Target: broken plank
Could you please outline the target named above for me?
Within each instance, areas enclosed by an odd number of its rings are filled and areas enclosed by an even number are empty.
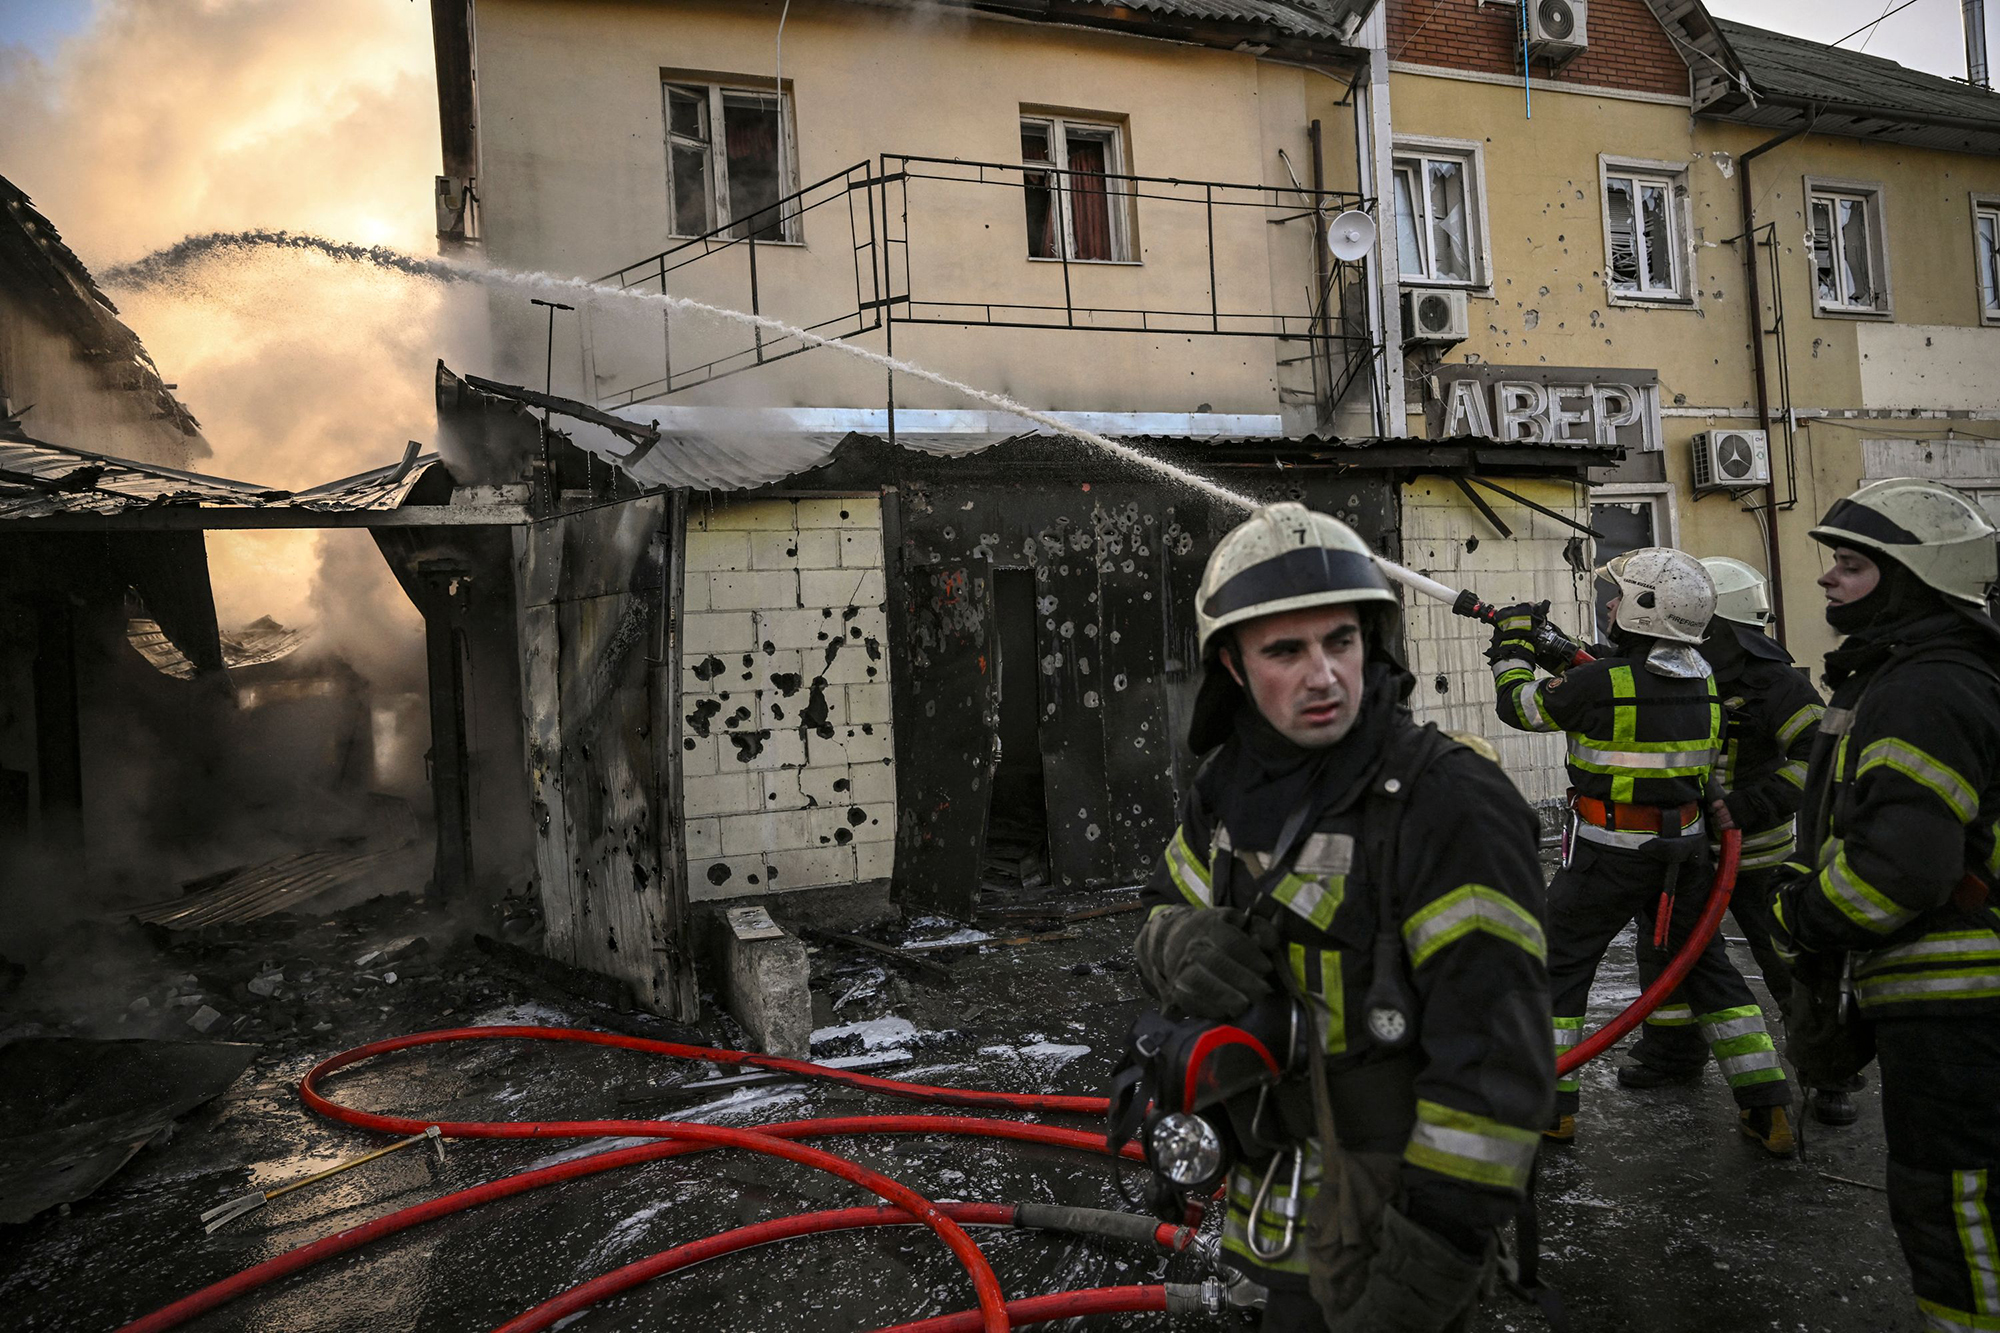
[[[956,983],[951,969],[902,949],[875,941],[859,935],[836,932],[826,932],[826,938],[855,946],[906,965],[934,978],[950,983]]]

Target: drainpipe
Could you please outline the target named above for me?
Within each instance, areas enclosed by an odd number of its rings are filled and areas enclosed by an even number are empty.
[[[1985,11],[1984,0],[1962,0],[1962,11],[1967,62],[1967,81],[1973,86],[1983,88],[1990,87],[1985,30]]]
[[[1365,88],[1356,78],[1356,139],[1362,191],[1376,197],[1377,241],[1371,264],[1371,332],[1381,340],[1382,350],[1376,381],[1377,434],[1393,438],[1407,435],[1397,239],[1393,200],[1393,148],[1390,106],[1390,78],[1385,5],[1375,5],[1360,31],[1359,40],[1367,48],[1369,60]]]
[[[1772,138],[1740,155],[1737,160],[1742,234],[1744,239],[1748,280],[1748,303],[1759,426],[1771,440],[1771,421],[1767,384],[1758,247],[1754,231],[1754,209],[1750,165],[1755,158],[1809,131],[1811,122]],[[1774,476],[1764,486],[1764,507],[1767,515],[1766,540],[1774,636],[1782,646],[1785,641],[1784,601],[1781,554]]]

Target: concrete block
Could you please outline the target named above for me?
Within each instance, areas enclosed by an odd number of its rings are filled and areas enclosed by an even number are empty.
[[[794,502],[781,500],[738,502],[716,506],[707,516],[704,527],[707,532],[735,531],[769,531],[796,528]]]
[[[692,776],[684,779],[684,816],[690,819],[700,816],[745,813],[759,810],[761,806],[752,787],[749,773],[726,770],[713,776]]]
[[[817,840],[812,833],[811,816],[820,813],[797,810],[724,817],[720,821],[723,856],[760,855],[771,851],[814,846]]]
[[[745,534],[749,550],[749,564],[745,567],[761,570],[797,568],[797,535],[795,531],[763,531]]]
[[[895,844],[893,840],[860,844],[855,848],[858,878],[862,880],[887,879],[893,875]]]
[[[862,568],[879,567],[883,565],[882,541],[879,530],[843,530],[841,534],[841,563],[843,567]]]
[[[875,655],[869,654],[866,637],[860,640],[849,638],[831,665],[824,664],[823,654],[809,660],[815,663],[807,678],[821,677],[831,686],[889,681],[889,666],[887,650],[882,639],[877,637]]]
[[[690,572],[684,577],[683,613],[706,611],[710,609],[708,600],[709,591],[706,579],[700,572]]]
[[[871,734],[856,726],[837,727],[833,738],[823,738],[815,734],[807,738],[806,744],[809,761],[813,766],[878,763],[893,757],[893,746],[887,726],[874,726]]]
[[[749,533],[734,531],[710,532],[706,531],[690,531],[686,537],[685,566],[688,572],[750,569],[752,545]]]
[[[763,808],[766,813],[804,810],[810,807],[801,789],[801,778],[807,770],[785,769],[772,769],[758,771],[758,789],[763,802]]]
[[[816,650],[823,651],[826,642],[835,635],[844,632],[837,615],[828,616],[818,609],[773,610],[756,612],[756,632],[760,642],[768,641],[780,649],[804,649],[809,655]]]
[[[799,576],[790,570],[767,570],[752,572],[719,572],[708,575],[710,604],[717,611],[737,609],[792,608],[799,606]]]
[[[687,819],[683,826],[687,859],[691,864],[698,859],[711,859],[722,855],[718,818]]]
[[[874,528],[879,530],[881,521],[879,496],[803,500],[797,502],[798,517],[797,526],[802,530],[810,528]]]
[[[892,803],[897,799],[894,765],[877,763],[852,766],[848,771],[850,775],[848,792],[852,799],[867,803]]]
[[[893,805],[870,806],[843,802],[839,805],[821,807],[805,812],[810,841],[805,846],[843,845],[867,841],[879,841],[893,836]],[[857,817],[863,821],[857,825],[854,821]]]
[[[804,942],[779,928],[761,908],[740,908],[704,911],[705,924],[700,933],[707,945],[703,952],[721,1003],[743,1027],[752,1047],[767,1054],[803,1059],[809,1052],[811,1025],[810,968]]]
[[[891,718],[891,695],[887,681],[876,683],[850,684],[845,687],[846,699],[845,716],[850,723],[888,723]]]
[[[826,529],[810,529],[797,532],[795,565],[802,570],[838,568],[840,561],[840,534],[838,530]]]
[[[802,767],[809,761],[806,746],[795,727],[782,730],[772,729],[771,734],[763,738],[759,751],[746,759],[739,759],[734,749],[725,752],[722,760],[725,770],[734,765],[738,765],[756,775],[767,770]]]
[[[684,651],[691,655],[741,653],[758,645],[755,617],[751,611],[690,613],[684,617]]]
[[[880,568],[830,570],[804,570],[798,576],[800,605],[810,607],[830,607],[838,611],[850,606],[881,607],[885,597],[884,575]]]
[[[809,849],[782,850],[766,854],[765,859],[770,870],[775,871],[769,881],[771,889],[786,891],[828,885],[843,885],[855,882],[855,854],[852,846],[831,846]]]

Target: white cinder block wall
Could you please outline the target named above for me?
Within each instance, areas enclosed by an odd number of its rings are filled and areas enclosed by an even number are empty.
[[[1494,605],[1550,600],[1550,616],[1562,629],[1586,639],[1592,627],[1591,576],[1571,569],[1563,550],[1580,533],[1491,491],[1480,492],[1514,535],[1503,539],[1448,478],[1424,475],[1402,488],[1402,563],[1455,588],[1469,587]],[[1494,713],[1494,685],[1484,654],[1492,639],[1487,626],[1406,589],[1403,593],[1408,643],[1417,684],[1411,700],[1419,722],[1434,721],[1443,729],[1481,735],[1497,745],[1502,763],[1525,797],[1539,807],[1562,801],[1567,787],[1561,734],[1537,735],[1506,728]],[[1586,524],[1589,518],[1588,489],[1573,484],[1509,479],[1506,488]],[[1587,563],[1593,546],[1586,536],[1580,553]]]
[[[860,883],[887,878],[892,871],[895,797],[880,501],[870,497],[692,504],[687,533],[682,697],[685,822],[691,900],[705,900]]]

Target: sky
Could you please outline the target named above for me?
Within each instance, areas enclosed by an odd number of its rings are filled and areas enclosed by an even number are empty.
[[[1966,72],[1960,0],[1916,0],[1908,8],[1892,14],[1871,31],[1841,44],[1848,49],[1864,50],[1917,69],[1949,77],[1963,77]],[[1824,42],[1834,42],[1892,9],[1903,0],[1772,0],[1707,0],[1707,8],[1716,16]],[[1989,4],[1987,16],[1989,58],[2000,53],[2000,3]]]

